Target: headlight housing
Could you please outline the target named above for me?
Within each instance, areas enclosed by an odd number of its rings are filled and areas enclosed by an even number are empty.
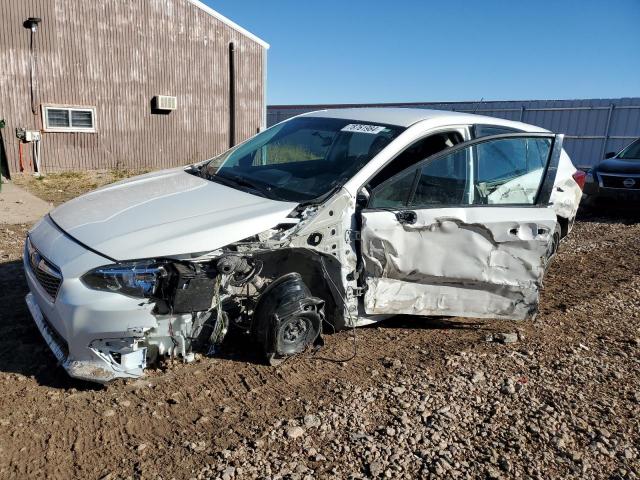
[[[133,262],[110,265],[99,267],[86,273],[81,278],[84,285],[91,289],[110,292],[119,293],[138,298],[149,298],[154,296],[157,290],[161,278],[165,277],[167,273],[162,264],[154,261],[142,261],[140,262]]]

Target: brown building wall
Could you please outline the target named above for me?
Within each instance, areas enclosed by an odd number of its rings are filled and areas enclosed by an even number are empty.
[[[0,119],[6,119],[6,127],[2,132],[10,171],[19,171],[18,146],[14,128],[43,129],[41,104],[47,104],[96,107],[96,133],[43,133],[41,153],[43,171],[134,167],[159,168],[186,164],[212,157],[226,149],[230,141],[230,105],[229,42],[235,43],[236,141],[244,140],[262,129],[265,116],[264,79],[266,47],[186,0],[0,0]],[[29,17],[41,17],[42,22],[34,36],[35,77],[34,88],[36,112],[32,113],[30,95],[30,32],[21,25]],[[178,109],[168,114],[152,114],[151,100],[154,95],[177,96]],[[31,147],[24,145],[25,159],[29,163]]]

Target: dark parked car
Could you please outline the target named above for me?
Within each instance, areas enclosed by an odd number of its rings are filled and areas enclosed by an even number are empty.
[[[618,153],[609,152],[604,160],[587,172],[586,182],[584,188],[584,200],[587,205],[594,205],[600,200],[623,200],[640,201],[640,139],[638,139]]]

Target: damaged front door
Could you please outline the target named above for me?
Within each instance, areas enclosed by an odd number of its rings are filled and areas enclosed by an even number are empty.
[[[367,314],[443,315],[516,319],[531,318],[537,310],[540,286],[557,230],[557,220],[553,209],[548,208],[562,146],[562,135],[525,133],[491,136],[461,144],[426,159],[387,180],[372,191],[368,205],[362,212],[362,255],[364,260],[366,289],[364,307]]]

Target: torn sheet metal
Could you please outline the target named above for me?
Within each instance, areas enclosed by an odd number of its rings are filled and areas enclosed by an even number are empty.
[[[460,288],[455,285],[422,284],[387,278],[372,278],[367,282],[369,289],[365,297],[367,313],[396,311],[397,313],[426,316],[432,315],[437,316],[443,315],[485,318],[524,319],[532,315],[537,305],[537,289],[520,289],[509,287],[495,288],[487,286],[492,291],[472,288]]]
[[[385,211],[365,212],[363,216],[362,245],[365,264],[367,290],[364,298],[366,314],[390,313],[424,315],[442,315],[523,319],[531,317],[537,311],[538,295],[546,263],[546,256],[555,226],[555,215],[551,209],[531,209],[531,221],[522,222],[503,220],[517,217],[516,209],[495,207],[479,209],[449,209],[417,210],[417,221],[413,224],[400,224],[393,212]]]
[[[576,170],[566,152],[563,150],[560,157],[556,179],[550,198],[550,202],[557,216],[567,219],[570,227],[571,227],[576,216],[582,195],[582,191],[572,176]]]
[[[347,326],[354,326],[359,324],[358,315],[358,299],[353,293],[358,287],[356,274],[358,258],[357,249],[359,242],[359,227],[356,222],[355,209],[355,199],[343,188],[334,198],[317,209],[314,216],[307,221],[303,221],[291,236],[289,246],[303,248],[334,257],[340,267],[339,272],[328,271],[329,275],[323,274],[322,278],[340,299],[340,307],[342,311],[342,321]],[[315,255],[315,259],[320,259],[323,255]]]
[[[551,194],[550,200],[555,210],[560,217],[568,219],[571,226],[577,213],[579,203],[582,196],[582,192],[573,179],[565,179],[557,182]]]

